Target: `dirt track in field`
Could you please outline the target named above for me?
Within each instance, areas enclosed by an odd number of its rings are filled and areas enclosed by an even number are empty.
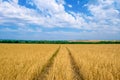
[[[61,47],[59,47],[53,54],[50,58],[51,59],[48,59],[47,63],[43,66],[42,70],[36,74],[32,80],[47,80],[47,75],[51,74],[50,73],[50,69],[53,67],[54,61],[54,60],[56,57]],[[84,80],[83,76],[80,72],[80,70],[77,64],[74,59],[74,57],[73,57],[71,52],[69,48],[66,47],[66,51],[67,50],[70,62],[71,67],[70,65],[72,71],[71,72],[73,73],[72,80]],[[53,79],[55,80],[55,78]]]
[[[60,49],[60,46],[54,53],[43,67],[41,71],[42,72],[40,72],[36,75],[35,76],[32,80],[46,80],[47,76],[48,74],[49,76],[49,72],[52,67],[54,63],[54,60],[58,53]]]
[[[73,75],[74,73],[73,77],[73,80],[84,80],[83,76],[80,72],[80,70],[72,55],[71,51],[66,47],[67,50],[69,54],[70,61],[72,70],[73,70]]]

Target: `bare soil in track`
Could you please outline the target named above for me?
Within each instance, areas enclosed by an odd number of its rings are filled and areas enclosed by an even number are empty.
[[[73,76],[73,80],[84,80],[82,73],[80,73],[80,70],[77,64],[74,59],[70,50],[66,47],[67,50],[69,55],[71,67],[74,75]]]
[[[63,47],[62,49],[64,49],[65,53],[63,54],[63,50],[62,53],[62,54],[61,53],[61,51],[59,51],[61,47],[59,47],[53,54],[50,59],[48,59],[47,63],[44,65],[41,71],[37,71],[39,72],[37,73],[36,74],[32,80],[47,80],[49,79],[47,78],[52,78],[50,79],[48,80],[58,80],[55,78],[59,76],[59,75],[66,74],[66,75],[64,75],[64,79],[65,77],[66,76],[66,79],[68,80],[70,78],[70,73],[71,75],[72,73],[71,77],[72,76],[70,80],[84,80],[83,76],[80,72],[80,70],[76,62],[75,61],[73,56],[72,55],[71,51],[66,47],[66,51]],[[60,66],[61,68],[62,70],[64,68],[64,71],[59,73],[59,74],[57,72],[60,70],[56,70],[56,67],[60,69]],[[63,56],[62,58],[58,58],[61,56],[59,54],[58,57],[57,59],[57,55],[58,53],[62,55],[64,55]],[[68,76],[66,73],[66,72],[70,72],[69,73],[69,78],[67,78]],[[66,65],[66,68],[67,69],[59,65],[64,65],[62,66]],[[64,57],[65,54],[66,55],[68,55],[68,57]],[[53,79],[51,76],[51,75],[54,75]],[[62,62],[62,64],[59,64],[59,61],[61,63]],[[56,58],[57,61],[55,61]],[[63,62],[66,61],[66,63]],[[55,71],[56,73],[56,74],[54,73]],[[63,60],[65,61],[61,61],[62,60]],[[64,58],[66,59],[63,59]]]
[[[46,76],[49,75],[49,71],[52,67],[54,62],[54,60],[58,53],[60,49],[60,46],[54,53],[43,67],[41,71],[35,75],[35,77],[31,80],[46,80]]]

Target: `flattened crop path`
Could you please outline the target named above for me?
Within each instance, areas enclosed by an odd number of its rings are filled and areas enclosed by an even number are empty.
[[[80,72],[79,68],[72,55],[70,50],[66,47],[67,50],[69,54],[70,61],[71,67],[73,71],[74,76],[73,74],[73,80],[84,80],[83,76]]]
[[[31,80],[46,80],[46,78],[49,73],[49,71],[52,67],[54,62],[54,59],[57,55],[60,49],[60,46],[54,53],[43,67],[41,71],[42,72],[40,72]]]

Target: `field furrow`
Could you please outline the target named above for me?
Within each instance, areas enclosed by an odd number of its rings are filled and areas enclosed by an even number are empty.
[[[53,54],[50,58],[51,59],[48,59],[47,63],[43,66],[42,70],[35,75],[33,79],[34,80],[46,80],[47,75],[49,75],[49,72],[52,67],[54,63],[54,60],[58,53],[60,49],[60,46]]]
[[[36,71],[38,74],[42,69],[45,63],[47,63],[47,61],[51,56],[55,50],[60,46],[58,45],[53,45],[45,44],[47,45],[37,44],[0,44],[0,80],[33,80],[34,76],[36,75]]]
[[[63,46],[61,46],[61,48],[59,52],[59,53],[55,59],[52,69],[50,70],[50,74],[48,75],[46,80],[73,80],[72,77],[72,71],[70,65],[71,67],[70,63],[68,53],[65,47]]]
[[[109,45],[103,44],[93,45],[95,44],[88,45],[88,44],[86,45],[67,45],[67,46],[70,50],[73,55],[72,55],[75,61],[79,68],[81,74],[82,72],[84,79],[85,80],[120,80],[120,62],[119,64],[120,60],[120,45],[110,44]]]
[[[68,52],[70,60],[71,67],[73,72],[73,80],[84,80],[82,73],[80,73],[80,71],[79,67],[75,61],[70,50],[67,48],[66,48]]]

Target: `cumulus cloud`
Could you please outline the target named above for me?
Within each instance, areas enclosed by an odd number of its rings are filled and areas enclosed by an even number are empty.
[[[10,0],[7,2],[5,1],[0,3],[0,19],[3,20],[0,24],[5,24],[9,22],[9,23],[13,23],[17,24],[16,25],[22,22],[24,24],[25,25],[34,24],[45,27],[75,27],[73,26],[78,27],[83,26],[81,25],[78,26],[79,23],[82,23],[77,21],[79,20],[77,20],[70,14],[65,11],[64,4],[61,0],[61,2],[57,2],[54,0],[34,0],[33,3],[34,4],[36,5],[37,9],[37,10],[24,7],[26,6],[21,6],[17,4],[19,2],[16,0]],[[20,21],[20,22],[17,22],[16,20]],[[75,23],[77,22],[77,24],[73,24]],[[23,22],[21,21],[23,21],[25,22]],[[14,21],[15,19],[15,22]]]
[[[37,7],[34,9],[28,8],[24,6],[22,6],[18,4],[18,0],[12,0],[4,1],[0,0],[0,25],[9,25],[13,24],[20,27],[22,26],[24,27],[29,26],[34,24],[34,25],[42,27],[47,27],[52,28],[56,27],[69,28],[83,29],[88,30],[97,30],[103,31],[101,30],[112,31],[120,31],[120,11],[118,5],[119,7],[120,1],[118,0],[97,0],[97,4],[89,3],[87,4],[87,8],[91,14],[92,15],[88,16],[85,14],[78,12],[80,13],[75,13],[74,11],[70,12],[65,11],[65,6],[63,5],[69,5],[67,4],[66,4],[64,0],[33,0],[26,2],[29,4],[34,5]],[[72,7],[70,4],[69,7]],[[115,5],[116,3],[116,7]]]
[[[13,24],[19,25],[20,23],[25,25],[26,24],[33,24],[31,23],[36,24],[34,23],[38,24],[38,21],[43,21],[39,18],[36,17],[40,17],[36,15],[38,15],[35,10],[29,9],[23,6],[19,6],[18,4],[14,4],[17,2],[13,3],[15,2],[2,2],[0,5],[0,10],[1,14],[0,12],[0,18],[2,22],[0,24],[12,23]]]
[[[119,25],[120,21],[120,12],[115,6],[115,2],[117,1],[111,0],[98,0],[98,3],[96,4],[89,4],[87,5],[88,9],[92,15],[92,17],[90,17],[89,23],[90,27],[91,25],[97,28],[94,29],[101,30],[99,29],[104,30],[104,28],[107,32],[107,30],[110,31],[108,30],[113,31],[111,30],[116,31],[120,31],[120,23]]]

